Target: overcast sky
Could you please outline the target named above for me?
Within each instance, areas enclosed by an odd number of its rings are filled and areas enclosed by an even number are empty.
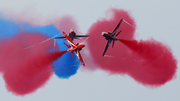
[[[80,1],[72,0],[0,0],[0,13],[5,16],[9,18],[21,19],[28,22],[32,19],[39,21],[35,24],[44,25],[47,20],[56,18],[60,17],[64,15],[72,15],[76,21],[82,33],[86,33],[90,26],[101,17],[105,17],[105,12],[111,7],[124,9],[131,12],[131,14],[135,20],[137,25],[136,33],[138,34],[137,39],[143,39],[145,40],[151,37],[161,42],[164,42],[170,46],[175,57],[179,60],[180,58],[180,50],[179,46],[180,40],[179,41],[180,32],[179,28],[180,20],[180,1],[178,0],[124,0],[111,0],[107,1],[101,0],[78,0]],[[90,72],[86,72],[79,70],[77,74],[68,79],[60,79],[55,75],[49,80],[45,86],[39,89],[34,93],[27,95],[23,97],[16,96],[11,93],[9,93],[5,87],[4,79],[0,76],[0,101],[66,101],[130,101],[179,101],[180,99],[179,95],[180,91],[180,78],[179,80],[180,72],[178,68],[177,73],[177,77],[164,85],[153,89],[142,85],[137,82],[127,75],[122,76],[120,75],[113,75],[109,76],[109,74],[103,71],[98,70]],[[178,65],[179,68],[179,62]]]

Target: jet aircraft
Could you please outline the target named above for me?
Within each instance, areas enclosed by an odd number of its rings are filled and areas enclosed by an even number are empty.
[[[113,41],[112,48],[114,46],[114,42],[117,41],[119,38],[117,37],[122,30],[121,30],[116,34],[117,31],[118,31],[118,29],[122,21],[124,20],[122,18],[112,33],[111,32],[102,32],[102,35],[105,37],[106,40],[109,40],[107,41],[107,44],[103,53],[103,57],[105,54],[109,46],[110,46],[111,43]],[[116,35],[115,34],[116,34]]]
[[[84,46],[85,48],[85,44],[81,43],[76,43],[76,44],[72,42],[72,41],[67,35],[64,31],[63,34],[65,37],[67,41],[70,45],[69,47],[66,43],[64,43],[69,49],[66,51],[71,52],[73,58],[74,58],[73,51],[74,51],[78,58],[81,62],[84,67],[85,65],[85,64],[80,53],[80,49],[81,51]],[[71,47],[70,48],[70,46],[71,46]]]
[[[71,29],[68,37],[73,41],[75,39],[77,39],[81,37],[89,37],[89,35],[76,35],[76,34],[73,29]],[[55,37],[55,39],[57,39],[66,38],[64,36],[62,37]]]

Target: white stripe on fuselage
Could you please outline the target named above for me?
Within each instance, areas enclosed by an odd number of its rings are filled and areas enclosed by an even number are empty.
[[[80,59],[79,56],[79,51],[78,50],[75,52],[78,58],[79,59]]]
[[[67,39],[68,42],[71,46],[72,48],[74,46],[75,48],[75,44],[74,44],[68,40]]]

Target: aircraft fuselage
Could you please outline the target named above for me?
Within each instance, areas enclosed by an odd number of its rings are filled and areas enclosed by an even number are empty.
[[[102,34],[105,38],[106,40],[111,39],[117,41],[115,40],[119,40],[117,39],[119,38],[114,35],[112,36],[110,32],[102,32]]]
[[[76,33],[74,31],[69,33],[69,37],[73,42],[74,38],[76,38]]]
[[[67,51],[70,52],[77,50],[81,50],[84,46],[85,48],[85,44],[81,43],[80,44],[76,44],[76,46],[74,47],[69,48]]]

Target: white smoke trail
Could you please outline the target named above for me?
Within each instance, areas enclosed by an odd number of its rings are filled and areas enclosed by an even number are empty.
[[[136,27],[132,25],[125,20],[123,19],[124,22],[133,27],[136,28]]]
[[[35,45],[30,46],[26,48],[23,49],[28,49],[36,46],[46,42],[54,38],[59,35],[61,34],[58,34],[54,36],[43,41]],[[55,45],[54,46],[55,48]]]

